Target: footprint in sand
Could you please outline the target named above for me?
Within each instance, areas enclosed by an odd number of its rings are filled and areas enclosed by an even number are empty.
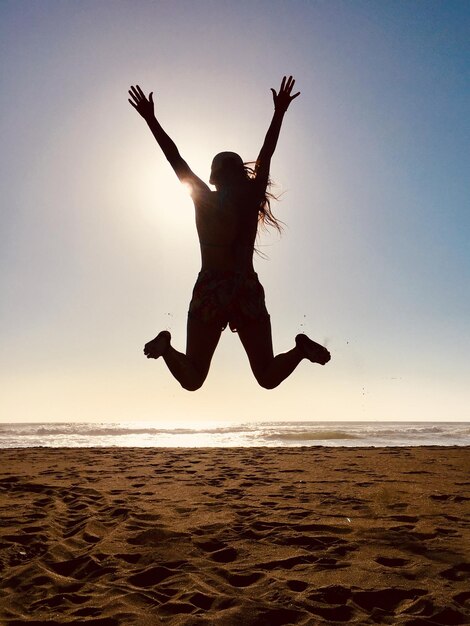
[[[300,593],[306,590],[309,586],[310,585],[306,582],[301,580],[291,579],[293,580],[288,580],[286,584],[289,589],[295,592]]]
[[[455,595],[454,596],[453,598],[457,604],[466,607],[470,604],[470,591],[465,591],[467,592],[462,592]]]
[[[381,609],[385,611],[396,611],[401,603],[407,600],[413,600],[428,593],[422,589],[410,589],[387,588],[383,589],[377,589],[352,592],[352,598],[353,602],[366,611],[370,613],[375,609]]]
[[[241,573],[225,571],[221,572],[224,577],[233,587],[241,588],[250,586],[256,583],[261,579],[266,576],[261,572],[256,571],[248,573]]]
[[[214,604],[215,598],[201,592],[196,592],[188,597],[189,602],[194,605],[194,606],[203,610],[209,610],[212,606]]]
[[[127,563],[132,564],[136,564],[140,561],[142,557],[140,554],[134,553],[117,553],[119,554],[115,554],[115,557],[124,561]]]
[[[378,557],[374,560],[380,564],[387,567],[402,567],[408,564],[409,564],[410,561],[406,559],[400,558]]]
[[[306,607],[310,612],[321,617],[328,622],[343,622],[350,621],[353,616],[353,609],[347,605],[325,606],[311,605],[310,607],[307,603]]]
[[[236,549],[232,547],[227,547],[212,553],[210,557],[214,561],[222,563],[227,563],[235,561],[238,557],[238,553]]]
[[[448,580],[455,581],[470,580],[470,563],[463,562],[458,564],[457,564],[450,568],[440,572],[440,576]]]
[[[128,579],[131,584],[136,586],[145,588],[157,585],[170,577],[178,573],[163,566],[154,566],[135,574]]]

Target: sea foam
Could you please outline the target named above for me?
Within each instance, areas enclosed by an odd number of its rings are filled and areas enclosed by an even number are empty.
[[[282,422],[252,422],[214,426],[166,428],[160,425],[119,423],[84,423],[72,422],[50,423],[10,423],[0,425],[0,448],[29,447],[181,447],[285,446],[289,447],[308,446],[421,446],[425,445],[456,446],[470,446],[470,424],[466,422],[432,422],[422,423],[412,422],[332,422],[286,421]]]

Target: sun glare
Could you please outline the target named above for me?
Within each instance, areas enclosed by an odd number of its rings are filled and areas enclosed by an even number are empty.
[[[192,194],[192,185],[188,182],[183,182],[182,185],[183,190],[187,195],[191,196]]]

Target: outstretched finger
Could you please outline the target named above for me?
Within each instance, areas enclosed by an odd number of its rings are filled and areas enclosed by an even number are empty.
[[[286,80],[286,76],[284,76],[282,80],[280,88],[280,92],[284,91]]]
[[[286,90],[289,94],[293,88],[295,81],[292,76],[290,76],[287,82],[286,86]]]
[[[130,99],[128,99],[128,101],[133,107],[134,108],[137,110],[138,110],[136,104],[134,104],[134,102]]]
[[[136,85],[136,88],[141,97],[145,99],[146,98],[144,93],[139,85]]]
[[[131,90],[130,88],[129,93],[138,103],[140,101],[141,97],[139,93],[134,86],[131,86]]]
[[[301,92],[300,91],[295,94],[291,96],[290,95],[291,99],[292,100],[299,96]]]
[[[137,104],[139,103],[139,99],[129,90],[128,92],[130,96],[134,103],[135,102]]]

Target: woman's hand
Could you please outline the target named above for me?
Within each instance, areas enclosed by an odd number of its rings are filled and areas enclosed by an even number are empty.
[[[288,79],[285,75],[282,80],[280,88],[278,94],[272,87],[271,89],[273,96],[274,106],[276,111],[285,112],[293,99],[300,95],[300,91],[293,95],[291,93],[295,83],[295,81],[290,75]]]
[[[154,118],[154,111],[153,92],[150,92],[148,100],[139,85],[132,86],[128,92],[131,97],[128,100],[130,104],[134,107],[143,118],[147,121]]]

